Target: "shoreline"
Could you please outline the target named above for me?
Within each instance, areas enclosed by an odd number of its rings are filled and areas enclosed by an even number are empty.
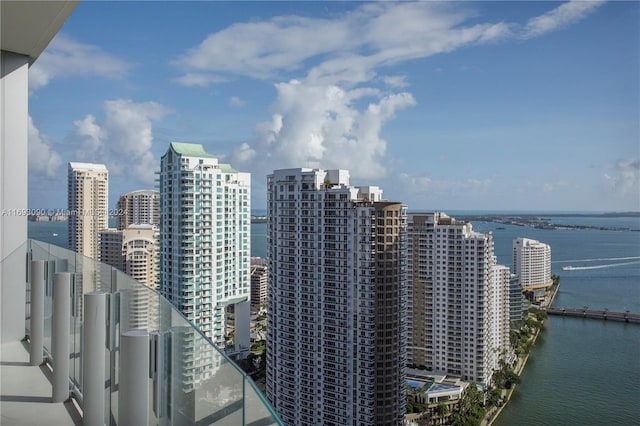
[[[497,411],[489,411],[482,420],[481,425],[492,426],[493,424],[507,405],[517,386],[518,385],[514,383],[510,390],[503,390],[506,394],[506,398],[503,404],[499,407],[497,407]],[[535,344],[539,335],[543,330],[546,319],[541,322],[541,326],[531,338],[531,348],[524,358],[518,361],[514,371],[519,377],[521,377],[530,355],[535,346]],[[541,308],[545,308],[552,305],[560,286],[559,282],[547,302],[540,305]]]
[[[502,392],[506,392],[506,398],[503,404],[499,407],[495,413],[491,411],[487,413],[484,419],[482,420],[481,425],[491,426],[498,418],[501,413],[507,405],[517,386],[518,385],[514,383],[511,389]],[[514,371],[520,378],[529,358],[531,352],[539,335],[542,330],[541,327],[531,339],[532,345],[531,350],[527,354],[524,359],[519,361]],[[487,420],[487,416],[491,413],[491,418]],[[544,321],[542,324],[544,325]]]

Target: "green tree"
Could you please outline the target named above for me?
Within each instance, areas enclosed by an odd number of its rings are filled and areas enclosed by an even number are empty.
[[[447,405],[442,402],[439,402],[437,408],[436,407],[436,412],[439,416],[443,416],[449,413],[449,409]]]
[[[472,383],[467,388],[464,393],[457,409],[451,416],[451,425],[456,426],[469,426],[480,425],[486,411],[484,407],[483,396],[481,392],[477,388],[476,384]]]
[[[497,407],[500,406],[501,400],[501,393],[502,393],[501,389],[497,388],[494,388],[489,391],[487,399],[487,402],[489,405]]]

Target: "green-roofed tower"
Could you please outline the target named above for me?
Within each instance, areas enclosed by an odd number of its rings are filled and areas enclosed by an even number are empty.
[[[171,142],[169,148],[162,157],[159,183],[161,210],[160,233],[161,245],[160,286],[162,294],[190,320],[196,324],[215,344],[231,353],[249,351],[250,239],[250,174],[237,171],[228,164],[219,163],[217,157],[206,152],[201,144]],[[235,305],[234,345],[226,345],[227,335],[225,313],[229,305]]]

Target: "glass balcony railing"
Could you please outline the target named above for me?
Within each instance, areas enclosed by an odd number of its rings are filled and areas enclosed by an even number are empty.
[[[86,416],[92,408],[87,406],[90,398],[95,401],[95,377],[100,377],[98,402],[103,403],[102,415],[105,425],[132,424],[132,412],[148,425],[278,425],[282,423],[251,379],[161,295],[118,270],[107,265],[62,248],[35,240],[29,240],[2,261],[2,283],[23,279],[26,284],[26,318],[16,318],[16,322],[25,320],[25,335],[31,337],[32,328],[41,327],[44,359],[56,367],[55,356],[69,357],[69,389]],[[69,308],[68,353],[56,354],[54,348],[60,332],[53,311],[59,306],[54,298],[54,283],[63,276],[69,278]],[[31,264],[44,267],[44,306],[32,296],[32,273]],[[104,302],[104,318],[94,321],[84,315],[94,306],[95,294]],[[106,338],[96,344],[93,333],[96,325]],[[103,367],[88,372],[87,365],[95,365],[95,356]],[[38,315],[33,309],[43,310]],[[143,344],[132,345],[134,340]],[[28,425],[28,412],[24,419]]]

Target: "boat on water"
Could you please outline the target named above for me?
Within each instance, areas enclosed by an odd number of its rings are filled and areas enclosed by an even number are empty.
[[[566,266],[562,267],[562,270],[569,271],[576,269],[574,267],[569,265],[570,266]]]
[[[58,236],[58,234],[57,233],[53,233],[53,236]]]

